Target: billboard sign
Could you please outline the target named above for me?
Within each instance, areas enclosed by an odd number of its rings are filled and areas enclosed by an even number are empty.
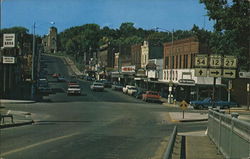
[[[135,66],[122,66],[122,72],[124,72],[127,73],[125,72],[130,73],[135,73]]]
[[[3,56],[3,64],[14,64],[15,62],[15,57],[11,57]]]

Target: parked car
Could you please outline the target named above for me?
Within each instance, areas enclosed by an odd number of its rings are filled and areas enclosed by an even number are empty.
[[[58,77],[57,80],[59,82],[66,82],[67,80],[63,77]]]
[[[223,109],[224,108],[237,107],[238,105],[237,103],[233,102],[224,101],[220,100],[213,102],[211,98],[205,98],[204,100],[190,101],[190,105],[193,106],[194,109],[207,109],[209,107],[219,107]]]
[[[48,86],[39,86],[38,89],[38,94],[47,95],[52,94],[52,89]]]
[[[90,84],[90,89],[93,91],[103,91],[104,89],[104,85],[101,83],[93,82],[91,86]]]
[[[93,77],[87,76],[86,75],[85,80],[90,81],[94,81],[96,79]]]
[[[57,78],[61,76],[60,75],[59,73],[53,73],[52,76],[53,78]]]
[[[134,93],[133,96],[138,99],[142,99],[142,95],[146,93],[146,90],[142,89],[138,89],[137,92]]]
[[[133,94],[137,92],[137,88],[135,87],[128,87],[127,94],[132,96]]]
[[[67,93],[68,97],[70,95],[81,95],[81,89],[79,85],[77,84],[72,85],[74,84],[72,84],[68,86]]]
[[[79,85],[77,81],[73,80],[71,80],[68,82],[68,86],[73,85]]]
[[[124,87],[123,88],[123,93],[126,94],[127,94],[128,89],[129,87],[133,87],[135,86],[127,85]]]
[[[112,86],[112,82],[111,82],[107,80],[103,80],[102,83],[103,83],[105,88],[111,88]]]
[[[116,83],[118,84],[114,84],[110,87],[114,90],[121,91],[123,90],[123,85],[121,84]]]
[[[159,94],[159,92],[151,91],[146,91],[142,96],[142,100],[148,102],[148,101],[157,102],[161,102],[160,98],[161,98]]]

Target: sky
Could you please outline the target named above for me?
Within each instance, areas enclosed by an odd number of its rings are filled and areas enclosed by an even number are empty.
[[[209,30],[213,30],[213,21],[209,21],[204,5],[199,3],[199,0],[3,0],[2,5],[2,28],[7,28],[15,26],[20,26],[25,27],[31,31],[34,23],[36,23],[36,33],[42,35],[47,34],[49,27],[53,26],[57,27],[59,32],[71,27],[92,23],[98,24],[102,27],[107,26],[111,28],[118,28],[124,22],[133,22],[136,28],[153,29],[156,27],[162,28],[168,30],[190,30],[193,26],[195,24],[202,28]],[[54,24],[50,23],[54,21]]]

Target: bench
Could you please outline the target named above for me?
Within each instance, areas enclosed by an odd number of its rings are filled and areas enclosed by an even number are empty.
[[[0,115],[0,123],[4,123],[6,121],[3,119],[7,118],[11,118],[11,122],[14,123],[13,119],[13,115],[11,114],[3,114],[5,115],[1,114]]]

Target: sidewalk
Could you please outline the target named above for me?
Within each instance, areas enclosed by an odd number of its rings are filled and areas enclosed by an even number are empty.
[[[184,112],[184,119],[183,116],[183,112],[169,112],[170,117],[173,123],[174,122],[188,122],[203,121],[207,121],[208,119],[208,114],[206,113],[196,113]]]
[[[2,115],[9,114],[13,115],[13,124],[10,117],[4,118],[4,123],[3,120],[1,120],[0,125],[0,129],[5,128],[14,127],[19,126],[26,125],[34,123],[33,119],[31,117],[31,113],[20,111],[7,110],[2,108],[1,107],[0,112]]]
[[[212,142],[208,136],[207,136],[205,131],[198,131],[196,132],[178,133],[176,139],[172,158],[174,159],[178,159],[186,157],[186,159],[222,159],[224,158],[222,154],[217,150],[216,145]]]

